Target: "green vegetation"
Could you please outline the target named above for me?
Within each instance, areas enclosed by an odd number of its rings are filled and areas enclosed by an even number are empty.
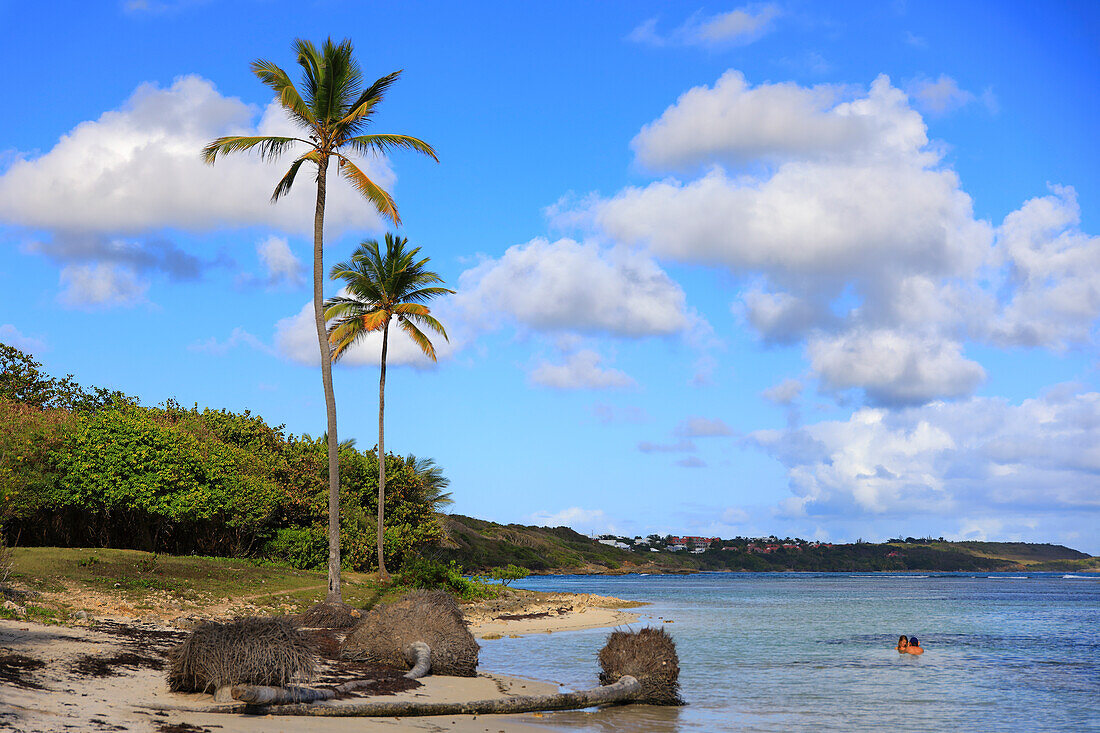
[[[41,387],[17,392],[27,403],[0,396],[0,525],[11,545],[130,548],[156,552],[262,558],[309,570],[325,567],[327,560],[325,439],[289,435],[248,412],[184,408],[173,402],[150,409],[123,398],[89,411],[37,407],[39,395],[51,389],[49,378],[40,378]],[[390,484],[385,507],[390,520],[382,537],[386,559],[398,566],[404,557],[444,537],[434,503],[439,499],[437,474],[422,477],[406,459],[390,454],[384,457]],[[378,466],[374,451],[359,452],[350,441],[339,448],[342,559],[345,569],[366,571],[373,567]]]
[[[432,147],[415,137],[391,134],[362,134],[370,124],[388,88],[397,80],[401,72],[392,72],[364,88],[362,72],[349,39],[336,44],[329,37],[319,49],[311,42],[297,38],[293,44],[296,60],[303,72],[300,91],[282,68],[261,58],[251,65],[253,73],[272,90],[288,117],[309,137],[235,136],[217,138],[201,151],[206,162],[213,165],[218,155],[256,150],[262,158],[274,160],[300,142],[309,148],[296,158],[273,191],[272,203],[289,193],[304,162],[316,166],[316,201],[314,221],[313,301],[327,416],[328,601],[341,600],[341,538],[345,524],[340,515],[342,484],[329,342],[323,312],[323,234],[328,165],[335,157],[339,172],[383,216],[400,225],[400,219],[393,198],[359,169],[347,154],[382,154],[400,147],[425,154],[439,161]],[[380,572],[384,575],[383,531],[380,525],[377,529]],[[378,460],[379,470],[386,470],[380,435]],[[378,512],[384,512],[385,501],[378,499]]]
[[[495,598],[500,594],[497,586],[486,583],[480,578],[471,579],[464,576],[462,567],[452,560],[446,563],[441,563],[422,557],[415,557],[407,560],[398,576],[398,584],[410,588],[432,590],[438,589],[447,591],[467,600],[473,600],[479,598]]]
[[[324,317],[331,325],[329,333],[334,361],[340,359],[350,347],[372,332],[382,331],[379,389],[378,485],[377,550],[379,574],[384,581],[388,576],[383,551],[386,466],[382,458],[384,451],[384,415],[388,338],[390,323],[396,315],[398,325],[428,358],[436,361],[436,352],[428,336],[420,329],[425,328],[448,339],[443,325],[431,315],[425,303],[437,297],[454,291],[437,286],[442,280],[437,273],[425,269],[429,258],[417,259],[420,248],[404,249],[408,239],[386,233],[386,253],[381,255],[377,240],[366,240],[354,251],[350,260],[335,265],[330,276],[335,280],[343,280],[345,294],[327,299],[324,304]]]
[[[512,564],[510,564],[505,567],[501,567],[491,568],[486,575],[491,579],[499,581],[505,586],[514,581],[528,577],[530,571]]]

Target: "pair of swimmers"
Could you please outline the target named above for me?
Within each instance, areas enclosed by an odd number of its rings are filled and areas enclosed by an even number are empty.
[[[917,637],[908,637],[901,635],[896,648],[899,653],[906,653],[916,655],[920,655],[924,653],[923,649],[919,644]]]

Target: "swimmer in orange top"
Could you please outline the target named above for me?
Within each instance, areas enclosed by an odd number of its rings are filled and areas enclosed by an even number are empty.
[[[920,655],[924,653],[924,649],[919,646],[919,640],[915,637],[910,637],[905,652],[914,655]]]
[[[896,649],[900,653],[906,653],[908,648],[909,642],[906,636],[903,635],[899,637]]]

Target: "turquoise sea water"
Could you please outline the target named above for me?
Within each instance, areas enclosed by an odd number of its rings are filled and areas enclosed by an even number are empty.
[[[648,602],[637,625],[662,625],[674,636],[680,658],[682,692],[689,705],[678,709],[640,706],[548,714],[538,722],[565,730],[588,731],[1100,731],[1100,576],[1047,573],[851,574],[843,573],[709,573],[685,576],[535,576],[517,584],[530,589],[592,593]],[[555,681],[572,690],[596,685],[596,655],[609,630],[599,629],[482,642],[482,668]],[[900,655],[893,649],[900,634],[918,636],[927,652],[922,656]]]

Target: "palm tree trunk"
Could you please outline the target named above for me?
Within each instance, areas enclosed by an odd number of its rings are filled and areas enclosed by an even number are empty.
[[[378,464],[379,468],[377,525],[377,550],[380,581],[385,582],[390,579],[384,563],[384,510],[386,473],[385,468],[384,435],[384,394],[385,386],[389,320],[387,319],[383,334],[383,340],[381,356],[379,410]]]
[[[331,351],[323,311],[323,225],[326,194],[327,156],[321,156],[318,163],[317,190],[314,231],[313,301],[320,356],[327,417],[328,489],[329,529],[328,590],[326,600],[330,602],[341,602],[340,518],[339,471],[336,409],[331,370]]]

